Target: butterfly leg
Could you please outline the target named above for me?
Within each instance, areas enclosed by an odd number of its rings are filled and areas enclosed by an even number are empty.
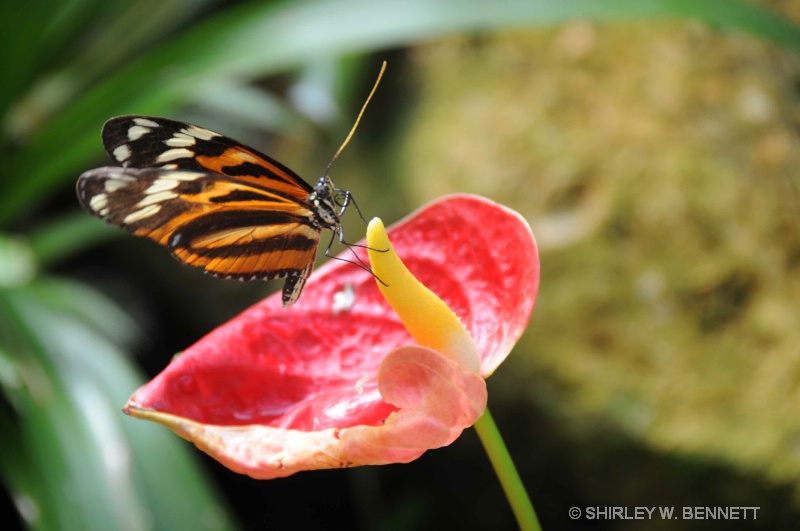
[[[348,197],[347,202],[350,203],[351,201],[356,210],[360,218],[366,223],[368,223],[357,204],[355,200],[348,192]]]
[[[351,193],[347,191],[336,190],[340,193],[340,197],[337,201],[340,207],[339,216],[342,216],[350,202],[353,201]],[[343,196],[343,199],[341,199],[341,196]]]
[[[337,204],[341,207],[338,215],[341,217],[344,213],[347,207],[352,203],[356,210],[360,218],[366,223],[368,222],[363,215],[354,198],[349,191],[339,189],[335,189],[337,196]]]
[[[372,250],[368,247],[363,245],[349,243],[344,240],[343,233],[340,227],[332,233],[331,239],[324,253],[325,256],[331,258],[355,265],[371,274],[377,281],[386,286],[389,286],[375,275],[371,269],[354,250],[353,247],[359,247]],[[356,261],[349,260],[336,256],[331,256],[329,253],[337,234],[339,242],[346,246],[356,259]],[[377,250],[380,252],[387,252],[389,249]]]

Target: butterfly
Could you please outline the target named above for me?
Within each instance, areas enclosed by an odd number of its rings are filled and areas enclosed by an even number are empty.
[[[330,230],[344,243],[340,218],[351,200],[350,193],[335,187],[326,172],[313,187],[281,163],[228,137],[191,124],[160,117],[132,115],[111,118],[102,129],[102,141],[107,152],[122,167],[108,166],[89,170],[79,177],[76,188],[79,201],[90,214],[166,246],[180,262],[201,267],[217,277],[244,280],[285,278],[281,299],[285,307],[293,304],[299,297],[312,270],[322,229]]]

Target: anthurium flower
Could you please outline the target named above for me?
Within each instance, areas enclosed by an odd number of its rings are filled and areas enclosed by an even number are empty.
[[[299,302],[283,309],[279,294],[268,298],[216,329],[175,358],[163,372],[136,392],[124,409],[129,415],[162,423],[231,469],[261,479],[286,476],[301,470],[409,462],[427,450],[450,444],[484,412],[487,399],[485,380],[509,353],[527,325],[538,289],[539,267],[536,245],[526,220],[510,209],[476,196],[458,195],[436,200],[389,229],[388,235],[378,219],[370,224],[367,243],[372,250],[356,249],[360,260],[370,264],[374,274],[343,261],[330,261],[311,277]],[[349,252],[342,257],[355,260]]]

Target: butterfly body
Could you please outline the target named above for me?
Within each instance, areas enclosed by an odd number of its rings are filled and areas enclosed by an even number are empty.
[[[285,278],[282,303],[287,307],[297,300],[312,269],[322,229],[329,229],[342,240],[340,217],[350,200],[349,193],[336,189],[326,174],[313,187],[284,165],[257,151],[220,134],[183,122],[148,116],[123,116],[110,119],[103,128],[102,138],[106,150],[122,167],[102,167],[82,173],[76,187],[79,200],[89,213],[167,247],[177,259],[184,263],[201,267],[214,276],[244,280]]]

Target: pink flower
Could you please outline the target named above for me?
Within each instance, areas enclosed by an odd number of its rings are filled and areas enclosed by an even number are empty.
[[[230,469],[260,479],[282,477],[304,470],[413,461],[427,450],[450,444],[484,412],[487,399],[485,380],[505,358],[527,325],[538,289],[539,265],[536,245],[528,224],[516,213],[481,197],[458,195],[434,201],[390,229],[391,245],[414,276],[410,275],[393,251],[368,253],[374,273],[388,286],[380,285],[371,274],[351,264],[332,260],[311,277],[299,302],[284,309],[277,293],[221,326],[174,359],[166,369],[132,396],[123,411],[133,416],[159,422],[189,440]],[[380,220],[372,220],[366,241],[374,249],[388,250],[390,244]],[[359,249],[359,255],[367,262],[367,251]]]

